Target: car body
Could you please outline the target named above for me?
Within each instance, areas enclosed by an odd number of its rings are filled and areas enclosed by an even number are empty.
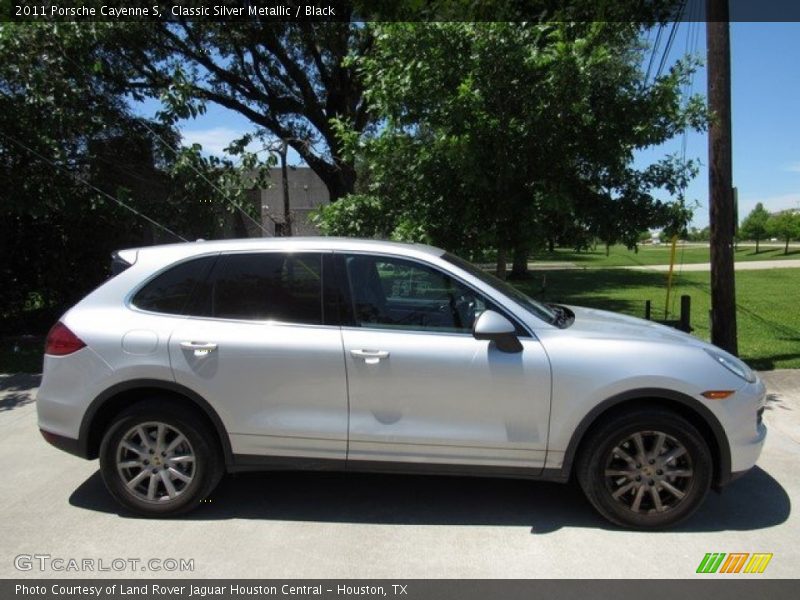
[[[48,442],[87,459],[99,457],[108,489],[128,508],[145,514],[174,515],[196,506],[226,472],[259,469],[335,469],[503,476],[566,481],[574,474],[599,512],[620,525],[650,528],[667,526],[693,513],[712,484],[720,487],[755,464],[765,439],[763,383],[740,360],[692,336],[652,322],[598,310],[540,304],[457,257],[430,246],[366,240],[323,238],[277,238],[185,243],[121,251],[114,256],[118,273],[68,311],[50,333],[37,402],[40,429]]]

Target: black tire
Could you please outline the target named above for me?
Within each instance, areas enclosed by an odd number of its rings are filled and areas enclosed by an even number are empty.
[[[675,413],[662,409],[637,409],[601,421],[590,432],[582,444],[576,467],[576,476],[587,498],[599,513],[611,522],[624,527],[649,530],[669,527],[689,517],[700,505],[707,495],[713,476],[712,457],[708,446],[699,432],[691,423]]]
[[[99,455],[102,478],[111,495],[128,510],[144,516],[157,517],[175,516],[196,508],[214,489],[224,473],[224,463],[215,433],[202,419],[192,412],[169,403],[169,399],[148,399],[136,404],[118,415],[106,431],[101,443]],[[149,433],[156,435],[158,431],[165,431],[162,447],[165,451],[171,441],[179,444],[169,457],[163,457],[160,452],[154,452],[158,442]],[[119,466],[140,460],[142,465],[124,469]],[[129,450],[130,445],[140,450],[147,448],[150,455]],[[131,488],[125,483],[138,478],[142,481]],[[136,431],[144,431],[149,441],[145,442]],[[153,499],[147,499],[153,478]],[[175,469],[183,479],[174,478]],[[172,498],[166,485],[172,485]],[[128,447],[121,447],[124,438]],[[185,441],[178,439],[181,434]]]

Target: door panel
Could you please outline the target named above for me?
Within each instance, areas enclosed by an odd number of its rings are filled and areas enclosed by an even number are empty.
[[[193,318],[183,322],[173,332],[170,342],[170,356],[176,381],[194,390],[209,401],[219,414],[230,436],[234,453],[345,459],[347,432],[347,392],[340,330],[336,327],[310,327],[295,325],[217,321]],[[216,344],[216,349],[206,353],[181,346],[186,342]]]
[[[531,339],[522,340],[524,351],[512,354],[499,351],[492,344],[459,334],[435,334],[344,328],[343,333],[348,371],[350,406],[350,437],[348,459],[539,467],[544,465],[549,409],[550,383],[549,363],[539,342]],[[386,357],[370,362],[351,353],[355,350],[389,353]]]

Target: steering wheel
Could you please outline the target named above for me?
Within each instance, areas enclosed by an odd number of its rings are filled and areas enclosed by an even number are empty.
[[[471,327],[475,319],[477,304],[475,296],[468,292],[460,294],[456,299],[451,296],[450,306],[453,313],[454,322],[458,328]]]

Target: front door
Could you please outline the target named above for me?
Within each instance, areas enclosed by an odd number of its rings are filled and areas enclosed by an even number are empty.
[[[447,465],[479,465],[542,469],[545,458],[550,400],[550,364],[538,340],[521,330],[522,352],[510,354],[499,351],[494,344],[474,339],[471,332],[475,317],[487,308],[505,312],[485,296],[435,266],[394,256],[351,254],[341,257],[341,277],[347,280],[352,323],[342,329],[347,370],[350,407],[348,461],[385,461]]]

